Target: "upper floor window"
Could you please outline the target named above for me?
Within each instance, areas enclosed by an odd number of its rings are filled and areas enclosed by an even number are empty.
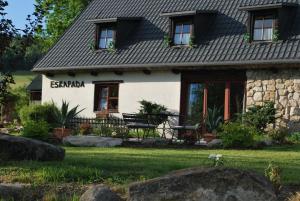
[[[255,16],[254,18],[253,37],[253,41],[272,41],[275,24],[275,17],[272,15],[266,15],[264,16]]]
[[[99,27],[98,46],[99,49],[106,49],[110,48],[113,44],[114,40],[114,36],[115,32],[113,27],[111,26],[109,27]]]
[[[189,44],[192,33],[192,22],[188,21],[184,21],[186,22],[178,22],[174,23],[174,37],[173,41],[174,45],[187,45]]]

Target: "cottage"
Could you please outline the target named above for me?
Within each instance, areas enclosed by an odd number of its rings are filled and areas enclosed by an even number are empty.
[[[299,0],[154,0],[93,0],[45,57],[36,64],[32,71],[43,74],[42,89],[42,102],[52,101],[59,103],[64,99],[75,105],[79,104],[81,108],[85,108],[83,115],[90,117],[106,114],[119,115],[123,113],[138,112],[139,103],[142,99],[165,105],[169,110],[182,115],[184,119],[196,122],[211,109],[215,108],[227,120],[242,112],[251,105],[261,105],[267,101],[274,101],[277,111],[277,125],[283,125],[293,129],[300,128],[300,13]]]

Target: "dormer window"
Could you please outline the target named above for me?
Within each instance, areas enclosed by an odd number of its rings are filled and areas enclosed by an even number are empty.
[[[126,42],[130,40],[136,29],[143,18],[139,17],[117,17],[115,18],[109,18],[91,19],[87,20],[87,22],[94,23],[96,27],[94,48],[97,50],[113,50],[110,52],[115,52],[118,47],[122,46],[122,43],[126,41]],[[121,34],[116,34],[119,33]]]
[[[260,16],[254,16],[253,33],[253,41],[272,41],[273,37],[273,33],[275,28],[275,19],[274,15],[262,15],[264,16],[258,15]]]
[[[175,22],[174,28],[175,26],[174,37],[174,42],[173,40],[174,45],[187,45],[189,44],[192,33],[192,22],[190,21],[185,21],[181,22]]]
[[[247,33],[247,38],[246,36],[248,42],[275,42],[279,40],[285,40],[292,33],[288,31],[292,27],[293,23],[296,13],[298,5],[297,3],[288,3],[286,2],[266,4],[255,4],[255,1],[250,1],[246,4],[244,4],[239,7],[240,10],[248,12]]]
[[[200,41],[204,41],[212,26],[214,22],[215,17],[217,14],[217,10],[192,10],[188,11],[184,11],[164,12],[159,15],[168,18],[169,22],[169,28],[164,38],[164,42],[169,46],[176,46],[174,47],[182,46],[186,47],[187,46],[192,48],[197,47],[197,45]]]
[[[107,49],[112,46],[112,44],[114,41],[114,31],[113,27],[109,26],[111,27],[106,27],[100,28],[99,33],[99,39],[98,48],[101,49]]]

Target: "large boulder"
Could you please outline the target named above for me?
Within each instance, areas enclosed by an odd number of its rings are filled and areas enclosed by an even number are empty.
[[[63,160],[65,155],[65,151],[63,148],[50,144],[40,141],[26,138],[13,136],[4,134],[0,134],[0,159],[5,160],[26,160],[49,161],[58,161]]]
[[[122,145],[123,141],[122,139],[116,138],[105,137],[95,136],[69,136],[63,139],[63,143],[64,145],[80,147],[113,147]]]
[[[272,186],[264,177],[251,172],[233,169],[226,169],[210,168],[206,169],[198,168],[188,169],[175,172],[163,177],[154,179],[139,183],[132,184],[129,188],[129,201],[164,201],[168,200],[177,201],[255,201],[276,201],[276,196],[272,187]]]
[[[122,200],[117,194],[113,192],[107,187],[103,185],[95,185],[88,190],[81,196],[80,201],[122,201]]]

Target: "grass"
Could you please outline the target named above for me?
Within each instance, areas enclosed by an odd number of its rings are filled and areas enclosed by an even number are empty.
[[[32,72],[26,71],[19,71],[14,73],[13,74],[14,79],[15,83],[16,84],[11,85],[12,88],[15,88],[20,87],[25,85],[25,86],[29,85],[32,80],[33,80],[35,76]]]
[[[300,179],[300,145],[292,145],[294,146],[274,147],[263,150],[213,150],[191,149],[177,149],[123,148],[66,148],[66,159],[62,162],[35,162],[31,161],[19,162],[3,162],[0,165],[0,182],[16,182],[42,184],[72,183],[73,182],[82,184],[99,183],[103,182],[112,186],[126,186],[131,182],[143,180],[161,176],[171,171],[189,167],[202,166],[211,166],[212,162],[207,159],[209,154],[216,153],[223,154],[225,162],[225,166],[256,171],[262,174],[270,161],[273,161],[283,169],[282,178],[284,184],[300,184],[299,177]]]

